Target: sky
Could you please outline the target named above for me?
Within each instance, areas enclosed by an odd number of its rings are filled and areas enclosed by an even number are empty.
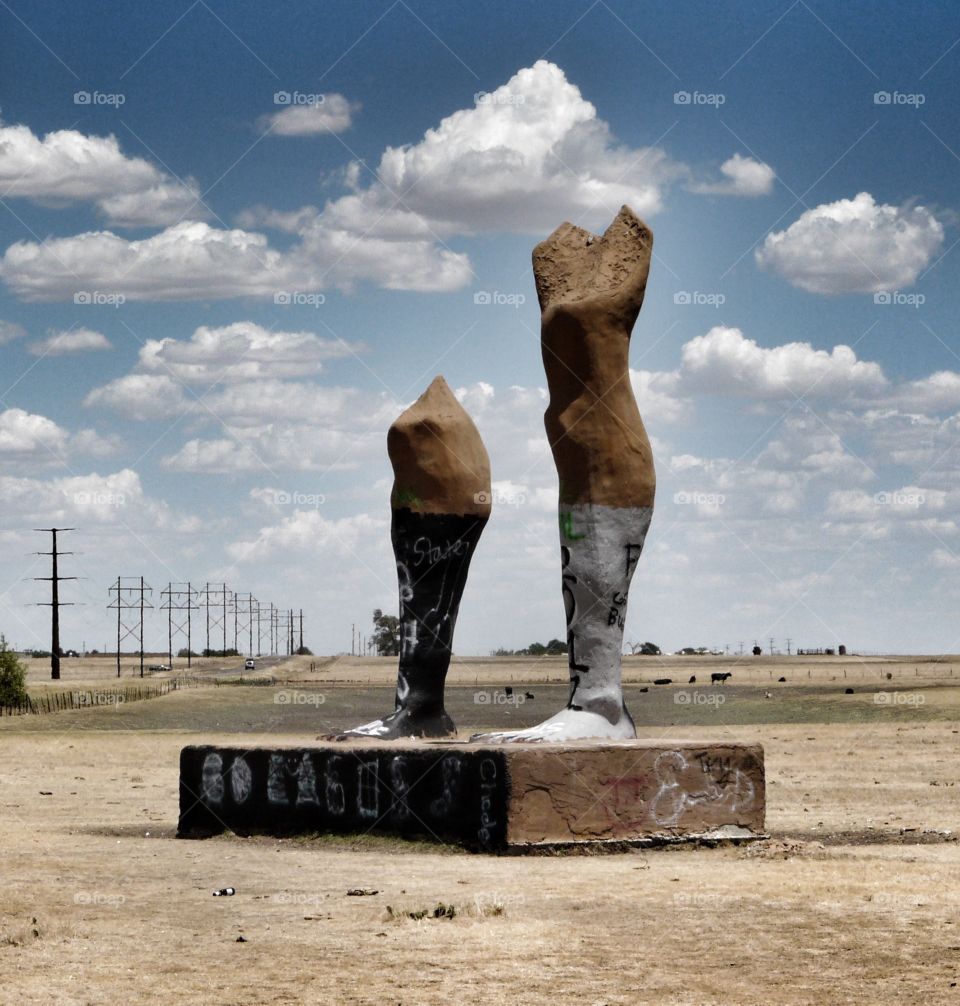
[[[872,3],[774,2],[633,5],[609,0],[472,4],[421,0],[274,5],[206,0],[136,4],[4,1],[0,23],[0,628],[18,648],[49,646],[47,592],[49,538],[32,529],[68,525],[63,563],[63,646],[113,647],[108,587],[120,577],[144,577],[154,590],[145,647],[165,648],[167,625],[159,593],[169,583],[216,584],[304,614],[304,642],[319,654],[350,651],[352,626],[369,633],[372,609],[397,610],[385,434],[392,420],[442,373],[474,419],[490,453],[494,511],[474,558],[454,643],[458,654],[483,654],[564,635],[556,511],[557,479],[541,418],[547,399],[530,249],[565,220],[600,233],[627,203],[655,232],[654,262],[631,346],[631,378],[654,451],[658,483],[655,515],[631,591],[624,641],[729,649],[845,646],[857,652],[957,653],[960,565],[960,342],[958,338],[960,10],[950,3]]]

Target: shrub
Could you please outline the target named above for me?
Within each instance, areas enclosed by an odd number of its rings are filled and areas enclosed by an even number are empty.
[[[27,699],[25,668],[14,651],[9,648],[4,636],[0,635],[0,705],[16,706],[25,703]]]

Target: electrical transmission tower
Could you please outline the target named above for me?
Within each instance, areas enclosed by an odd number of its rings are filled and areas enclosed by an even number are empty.
[[[302,651],[304,647],[303,640],[303,611],[301,608],[299,611],[299,646],[297,651],[298,653]]]
[[[152,594],[152,587],[146,585],[143,577],[118,577],[116,584],[110,587],[108,593],[115,596],[108,605],[108,609],[117,609],[117,642],[116,657],[117,677],[121,677],[121,644],[124,639],[132,637],[137,640],[140,659],[140,677],[144,677],[144,610],[153,606],[146,598],[146,593]],[[134,617],[124,616],[125,611],[134,613]]]
[[[191,667],[192,638],[192,610],[199,610],[199,604],[194,603],[199,593],[192,588],[191,583],[176,583],[170,582],[165,590],[161,591],[161,597],[166,599],[161,605],[161,609],[168,611],[168,644],[169,666],[173,668],[173,639],[175,634],[185,634],[187,641],[187,667]]]
[[[239,654],[240,648],[240,637],[246,633],[247,639],[247,656],[253,656],[253,646],[254,612],[259,603],[251,593],[240,594],[236,593],[234,597],[234,625],[235,647]]]
[[[45,528],[33,530],[41,532],[48,532],[52,534],[52,550],[48,552],[38,552],[37,555],[50,555],[52,559],[52,575],[48,577],[35,577],[34,580],[51,581],[51,602],[41,602],[39,606],[50,606],[52,615],[51,626],[51,679],[60,680],[60,647],[59,624],[59,607],[64,606],[72,606],[71,602],[60,602],[59,597],[59,582],[66,580],[77,580],[76,576],[63,577],[58,574],[58,558],[62,555],[72,555],[72,552],[58,552],[57,537],[58,532],[66,532],[76,530],[75,528]]]
[[[208,582],[201,593],[203,598],[202,605],[205,609],[206,621],[206,650],[212,653],[211,640],[211,633],[220,628],[222,636],[222,650],[225,656],[227,648],[227,619],[229,608],[229,600],[230,592],[225,583],[212,585]]]

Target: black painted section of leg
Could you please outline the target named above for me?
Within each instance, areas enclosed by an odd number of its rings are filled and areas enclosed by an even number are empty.
[[[487,521],[485,517],[439,514],[423,514],[402,508],[392,511],[391,536],[397,565],[400,619],[400,652],[395,712],[383,720],[390,730],[381,735],[385,740],[406,737],[443,737],[455,734],[455,726],[444,707],[444,686],[450,660],[455,626],[472,556]]]
[[[493,850],[505,847],[509,782],[504,754],[494,751],[392,750],[379,748],[254,750],[190,746],[180,752],[180,815],[178,833],[181,837],[197,837],[223,832],[275,834],[310,833],[362,834],[371,832],[452,842],[476,849]]]

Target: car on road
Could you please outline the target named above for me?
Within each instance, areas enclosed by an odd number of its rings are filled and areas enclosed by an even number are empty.
[[[253,658],[249,658],[245,660],[244,669],[247,670],[255,670],[255,662]]]
[[[163,672],[168,671],[172,668],[165,664],[156,664],[154,665],[149,665],[147,669],[152,672]]]

